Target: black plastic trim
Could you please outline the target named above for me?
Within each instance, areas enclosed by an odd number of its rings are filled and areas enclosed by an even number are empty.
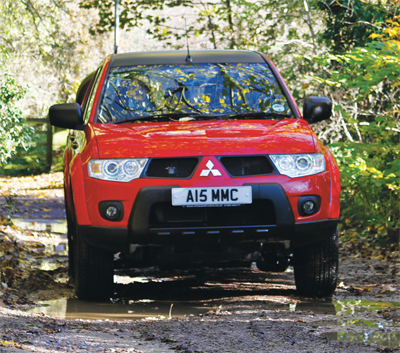
[[[179,187],[179,185],[171,185],[167,186],[151,186],[143,187],[139,192],[136,197],[131,213],[128,225],[130,233],[132,234],[133,239],[132,243],[137,243],[139,244],[148,242],[147,237],[149,233],[149,228],[148,221],[151,207],[154,203],[162,201],[167,202],[171,202],[171,189]]]
[[[150,211],[153,204],[157,202],[171,202],[171,189],[180,187],[177,185],[170,185],[168,186],[150,186],[142,188],[139,192],[134,203],[128,225],[132,243],[139,244],[149,244],[158,241],[151,236],[152,233],[156,232],[156,228],[150,232],[148,223]],[[288,199],[283,189],[279,184],[272,183],[270,184],[242,184],[245,186],[252,186],[252,195],[253,199],[268,199],[274,202],[276,216],[276,224],[280,231],[285,232],[294,227],[294,216]],[[239,226],[227,227],[230,229],[239,229],[244,228]],[[205,228],[210,231],[218,227]],[[264,234],[259,234],[259,238],[265,238]],[[258,225],[254,228],[261,228],[265,225]]]
[[[195,64],[200,63],[265,63],[266,60],[258,52],[241,50],[191,50],[190,54],[192,58],[191,62],[186,61],[187,55],[187,51],[183,50],[173,51],[169,51],[138,52],[119,54],[115,55],[110,63],[110,67],[119,67],[141,65]]]
[[[274,164],[270,158],[269,155],[265,154],[252,154],[250,155],[228,155],[216,156],[217,159],[228,175],[232,178],[242,178],[258,176],[263,176],[268,175],[268,176],[272,175],[279,174]],[[257,157],[265,157],[268,161],[273,169],[271,173],[258,174],[246,175],[240,175],[236,176],[231,174],[224,165],[221,161],[222,158],[236,158]]]
[[[296,223],[296,224],[283,229],[273,225],[246,226],[238,227],[187,228],[165,229],[161,228],[151,229],[141,244],[157,244],[180,245],[187,243],[210,242],[214,241],[218,239],[223,243],[235,243],[261,241],[277,241],[290,240],[290,249],[307,246],[329,238],[336,231],[339,219],[329,219],[321,221]],[[127,251],[131,243],[140,244],[137,237],[133,237],[128,228],[90,226],[78,226],[78,230],[80,234],[87,243],[93,246],[116,252],[121,251]],[[266,232],[257,232],[257,230],[269,230]],[[219,230],[218,234],[214,233]],[[239,233],[236,231],[244,231]]]
[[[79,233],[82,237],[89,245],[100,248],[116,252],[123,251],[127,251],[129,248],[129,243],[130,245],[128,230],[127,228],[111,227],[87,226],[83,226],[77,225],[77,229]]]
[[[140,244],[144,245],[159,244],[177,245],[200,242],[211,242],[220,241],[228,244],[244,242],[256,242],[290,240],[291,248],[304,246],[321,241],[328,238],[337,230],[338,219],[331,219],[320,221],[295,223],[294,216],[287,196],[281,185],[273,183],[269,184],[249,184],[243,186],[251,186],[253,199],[269,199],[274,203],[276,218],[276,225],[265,224],[246,226],[227,226],[160,228],[150,228],[149,221],[149,216],[152,205],[157,202],[171,202],[171,189],[180,187],[178,185],[158,186],[147,186],[140,190],[133,205],[128,224],[128,228],[109,227],[77,226],[86,241],[91,245],[115,251],[122,251],[127,250],[129,244]]]
[[[339,219],[328,219],[328,220],[309,222],[300,222],[295,224],[294,230],[294,234],[290,238],[291,243],[291,247],[297,247],[309,245],[330,238],[334,233],[336,231]]]
[[[145,168],[142,173],[140,177],[140,178],[153,179],[191,179],[195,173],[203,157],[199,156],[185,156],[183,157],[170,157],[150,158],[146,164]],[[153,160],[168,159],[187,159],[185,158],[190,158],[197,159],[197,163],[192,172],[189,176],[185,177],[167,177],[163,176],[161,177],[153,176],[149,176],[147,175],[148,169],[150,165]]]

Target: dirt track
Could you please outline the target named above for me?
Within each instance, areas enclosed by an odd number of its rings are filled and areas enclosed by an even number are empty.
[[[400,309],[399,298],[399,270],[398,253],[394,252],[390,258],[376,255],[364,258],[345,247],[341,248],[340,279],[338,288],[333,298],[318,301],[297,296],[291,270],[283,274],[265,273],[255,269],[225,270],[160,274],[156,270],[145,273],[136,273],[132,276],[150,279],[144,283],[138,282],[128,285],[116,284],[114,303],[95,304],[96,307],[107,306],[112,311],[123,310],[125,317],[129,317],[130,304],[135,305],[144,299],[149,300],[148,307],[158,310],[157,318],[132,321],[62,320],[49,317],[43,314],[26,313],[20,310],[32,307],[40,299],[64,298],[72,296],[72,287],[66,283],[66,254],[51,252],[55,245],[65,242],[65,236],[45,231],[25,231],[3,224],[0,229],[0,245],[17,243],[29,245],[29,250],[22,248],[17,252],[23,257],[24,251],[32,251],[28,266],[15,277],[11,287],[1,284],[0,289],[0,353],[25,350],[34,352],[75,351],[106,352],[283,352],[353,352],[400,351]],[[13,187],[20,206],[19,217],[48,219],[59,218],[62,213],[62,187],[61,174],[36,179],[14,180],[0,178],[1,189]],[[188,302],[208,308],[201,314],[190,315],[190,310],[179,312],[179,305]],[[55,270],[40,270],[40,263],[48,258],[59,267]],[[163,302],[167,308],[161,314]],[[169,279],[160,282],[160,277]],[[361,342],[346,342],[354,339]],[[110,314],[104,312],[103,318]]]

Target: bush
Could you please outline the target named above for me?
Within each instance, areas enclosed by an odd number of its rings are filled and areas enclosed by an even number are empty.
[[[22,113],[18,106],[18,102],[23,96],[25,92],[20,86],[16,84],[15,80],[8,74],[0,71],[0,165],[3,164],[15,153],[18,146],[25,147],[30,135],[32,131],[26,124],[22,116]]]
[[[378,242],[386,241],[389,234],[399,226],[399,190],[400,172],[399,131],[393,120],[385,120],[377,117],[375,122],[359,124],[360,132],[364,138],[364,142],[341,142],[331,145],[331,149],[336,156],[341,172],[341,182],[342,186],[341,201],[342,224],[344,227],[355,228],[358,235],[373,235]]]

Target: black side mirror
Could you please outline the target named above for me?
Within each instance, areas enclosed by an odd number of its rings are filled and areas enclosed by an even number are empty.
[[[58,127],[79,130],[83,130],[83,117],[81,108],[80,104],[76,103],[67,103],[65,104],[59,104],[51,106],[49,110],[49,117],[51,125]]]
[[[310,123],[313,123],[329,119],[332,113],[332,103],[330,99],[326,97],[308,97],[304,99],[303,112],[303,118]]]

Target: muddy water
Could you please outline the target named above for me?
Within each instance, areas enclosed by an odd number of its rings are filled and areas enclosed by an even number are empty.
[[[59,299],[40,302],[41,306],[31,310],[31,312],[38,313],[43,313],[52,317],[64,319],[120,320],[134,320],[146,318],[158,318],[181,317],[192,314],[192,315],[203,314],[213,309],[212,305],[204,303],[188,302],[155,301],[143,299],[135,301],[133,300],[123,300],[116,302],[86,302],[71,298],[69,299]]]
[[[168,318],[202,314],[209,312],[218,312],[224,301],[182,301],[141,299],[137,300],[121,300],[99,303],[82,301],[71,298],[45,301],[40,302],[40,306],[29,311],[36,313],[43,313],[52,317],[64,319],[118,320],[133,320],[149,318],[163,319]],[[360,301],[355,305],[354,300],[342,300],[331,302],[309,302],[305,301],[300,303],[282,304],[265,301],[250,302],[237,305],[237,308],[244,310],[255,307],[260,311],[267,310],[311,312],[313,314],[327,314],[332,315],[332,319],[321,322],[318,326],[324,328],[328,325],[335,331],[322,333],[326,337],[339,341],[361,342],[389,347],[400,347],[400,332],[392,332],[392,323],[383,320],[382,322],[362,318],[360,319],[348,318],[346,312],[351,308],[359,312],[375,311],[377,307],[393,308],[400,307],[400,303],[393,303]],[[362,332],[347,332],[352,326],[362,328]],[[225,298],[228,300],[233,298]]]
[[[390,309],[400,308],[400,302],[392,302],[357,300],[317,301],[307,301],[297,296],[293,280],[293,272],[290,267],[287,273],[279,274],[268,274],[248,269],[226,269],[161,273],[156,268],[139,271],[116,271],[115,280],[115,296],[108,302],[90,302],[80,301],[74,298],[64,298],[38,302],[39,306],[28,310],[35,313],[43,313],[51,317],[67,319],[122,320],[134,320],[146,318],[164,318],[203,314],[222,310],[235,311],[248,310],[267,311],[300,312],[310,316],[321,314],[327,315],[319,323],[314,321],[315,330],[334,340],[361,342],[389,347],[400,347],[400,334],[391,320],[380,320],[377,313]],[[13,221],[18,227],[35,231],[66,234],[66,222],[62,220],[32,220],[21,219]],[[66,264],[52,258],[42,261],[41,270],[53,270]],[[66,244],[61,242],[54,246],[54,253],[66,256]]]
[[[38,306],[27,311],[40,314],[41,313],[55,318],[66,319],[123,320],[134,320],[146,318],[161,318],[182,317],[192,315],[204,314],[210,311],[217,311],[222,307],[220,302],[207,301],[203,302],[177,301],[167,301],[146,299],[132,300],[121,300],[106,302],[95,302],[83,301],[73,298],[68,299],[60,299],[41,301],[37,302]],[[334,315],[334,305],[331,303],[320,303],[316,306],[314,302],[307,302],[295,305],[291,304],[279,304],[269,302],[265,303],[257,303],[257,307],[262,310],[274,310],[276,309],[290,311],[297,311],[311,310],[315,313],[325,313],[329,312]],[[256,303],[252,302],[240,306],[243,307],[254,307]]]

